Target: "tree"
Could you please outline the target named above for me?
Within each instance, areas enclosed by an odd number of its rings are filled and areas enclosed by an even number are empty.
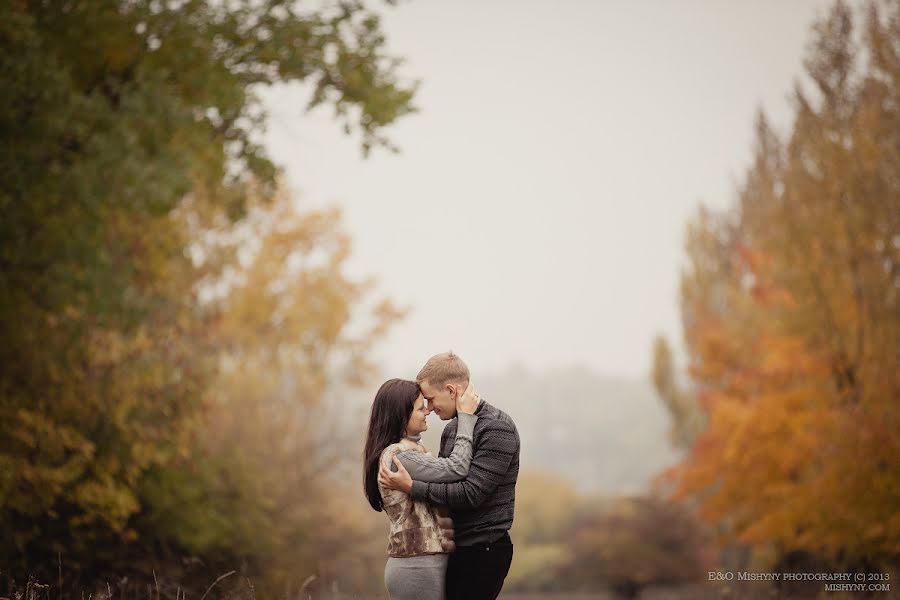
[[[229,225],[207,231],[201,238],[209,240],[201,255],[242,258],[229,261],[220,278],[204,283],[217,314],[208,349],[219,361],[218,374],[207,389],[207,414],[191,445],[190,455],[173,468],[155,470],[141,483],[147,507],[136,519],[140,529],[196,555],[225,557],[225,563],[251,565],[244,574],[254,578],[258,592],[280,593],[301,578],[313,576],[321,583],[343,578],[334,568],[337,556],[352,557],[368,533],[368,524],[354,474],[358,466],[351,433],[332,407],[322,402],[325,389],[336,382],[364,380],[371,370],[365,359],[368,350],[403,313],[386,300],[375,304],[365,328],[348,329],[351,319],[358,321],[369,286],[349,279],[343,271],[350,240],[341,232],[338,211],[298,213],[289,194],[282,192],[273,199],[252,201],[238,231]]]
[[[23,573],[65,554],[69,565],[108,564],[122,557],[119,547],[149,533],[136,529],[132,518],[146,508],[141,478],[191,456],[191,443],[220,365],[216,326],[220,305],[202,302],[206,286],[234,267],[230,262],[195,264],[197,239],[211,223],[226,229],[247,212],[248,198],[263,201],[277,195],[277,170],[256,140],[265,118],[255,90],[277,82],[306,81],[314,90],[308,107],[330,104],[347,131],[360,135],[363,151],[390,144],[382,129],[411,110],[414,86],[398,82],[397,61],[386,55],[377,15],[358,2],[343,2],[303,13],[289,0],[230,2],[134,0],[66,3],[16,0],[3,5],[0,21],[0,128],[4,142],[0,147],[0,326],[0,413],[7,433],[0,440],[0,530],[5,535],[0,560]],[[184,208],[192,199],[204,212]],[[339,327],[341,319],[315,326]]]
[[[698,499],[704,515],[726,526],[729,536],[746,543],[771,546],[779,556],[802,550],[844,567],[894,562],[900,551],[900,522],[895,511],[900,502],[900,416],[896,350],[900,345],[900,272],[900,6],[890,4],[884,13],[870,2],[863,19],[862,53],[854,43],[853,12],[840,1],[817,26],[806,68],[818,91],[815,100],[798,86],[795,94],[796,118],[790,135],[784,143],[761,115],[757,122],[755,160],[740,191],[740,204],[730,213],[715,215],[703,210],[689,229],[688,253],[691,267],[682,277],[683,320],[697,402],[708,418],[708,426],[693,442],[688,459],[667,475],[678,486],[677,496]]]
[[[690,446],[705,426],[703,413],[698,407],[691,395],[680,387],[676,377],[676,373],[671,350],[664,336],[658,336],[654,342],[654,356],[652,378],[657,393],[668,409],[672,420],[669,433],[669,442],[677,448],[685,448]]]
[[[523,470],[519,475],[516,487],[516,510],[515,521],[511,533],[516,542],[516,556],[506,581],[506,586],[513,590],[531,590],[546,591],[566,589],[566,582],[558,576],[559,569],[572,561],[572,553],[568,542],[571,538],[573,522],[583,500],[574,488],[571,482],[554,474],[531,470]]]
[[[560,570],[560,575],[577,587],[609,587],[622,597],[633,598],[638,596],[642,588],[655,584],[680,584],[699,581],[709,562],[709,545],[702,527],[688,511],[674,503],[650,496],[615,499],[602,508],[592,507],[582,511],[577,517],[571,542],[572,560]]]

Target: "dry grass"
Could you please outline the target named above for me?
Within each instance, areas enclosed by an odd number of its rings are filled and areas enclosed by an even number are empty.
[[[257,600],[256,590],[249,577],[235,577],[237,572],[233,570],[220,575],[203,588],[193,588],[166,581],[161,583],[154,570],[152,581],[136,581],[123,577],[113,584],[104,581],[78,590],[65,588],[61,572],[56,585],[40,582],[33,576],[22,586],[12,586],[8,596],[0,596],[0,600],[171,600],[205,600],[215,598],[219,600]],[[810,588],[805,593],[783,592],[763,586],[720,585],[709,583],[691,585],[647,587],[640,594],[637,600],[860,600],[864,599],[889,600],[900,597],[897,591],[862,593],[831,593]],[[310,585],[315,577],[308,577],[298,589],[291,593],[279,595],[278,600],[387,600],[387,594],[353,594],[339,591],[335,585],[324,586],[324,590],[312,591]],[[502,592],[499,600],[622,600],[612,591],[588,592]]]

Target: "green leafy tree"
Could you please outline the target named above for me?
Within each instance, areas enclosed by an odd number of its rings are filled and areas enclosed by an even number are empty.
[[[52,565],[61,554],[69,566],[106,565],[123,558],[120,547],[144,536],[133,517],[146,508],[140,485],[145,474],[187,458],[220,364],[216,337],[221,306],[203,302],[204,284],[229,271],[228,260],[200,262],[196,243],[210,223],[227,224],[244,216],[249,198],[267,199],[277,195],[277,170],[257,141],[266,116],[257,94],[262,85],[305,81],[312,90],[308,108],[330,104],[346,130],[358,136],[363,150],[391,146],[382,129],[412,110],[413,86],[398,81],[397,60],[387,56],[377,14],[356,1],[329,4],[303,12],[294,1],[118,1],[54,2],[11,0],[0,7],[0,215],[0,416],[5,426],[0,442],[0,562],[23,573]],[[203,207],[202,211],[184,207],[191,199]]]

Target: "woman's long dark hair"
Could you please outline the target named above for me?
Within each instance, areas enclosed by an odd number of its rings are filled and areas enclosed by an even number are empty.
[[[391,379],[382,384],[376,395],[372,405],[364,453],[364,488],[366,496],[373,509],[380,512],[383,508],[378,482],[379,458],[386,447],[401,440],[405,428],[409,421],[416,400],[420,393],[419,385],[415,382],[401,379]]]

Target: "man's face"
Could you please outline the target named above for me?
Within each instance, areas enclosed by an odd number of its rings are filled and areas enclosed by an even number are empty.
[[[441,420],[449,420],[456,416],[457,412],[456,404],[457,394],[460,393],[458,386],[449,383],[441,387],[433,386],[428,380],[420,382],[420,387],[422,394],[427,401],[431,411],[438,415]]]

